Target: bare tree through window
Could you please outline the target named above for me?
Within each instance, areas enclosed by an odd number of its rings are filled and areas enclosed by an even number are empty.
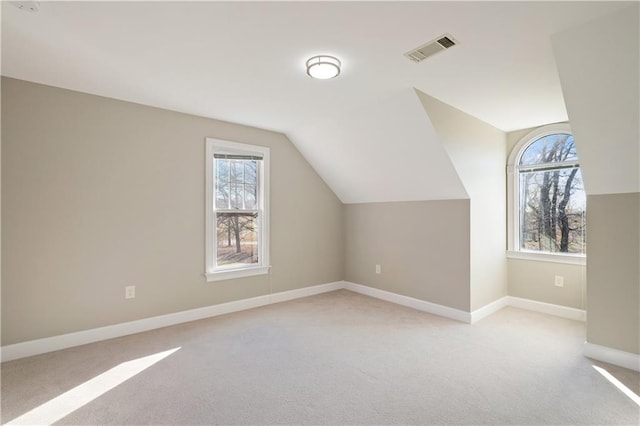
[[[235,264],[254,264],[259,262],[258,225],[258,160],[250,158],[231,158],[224,156],[226,158],[215,158],[216,179],[215,183],[216,233],[216,265],[221,266]]]
[[[586,249],[586,199],[573,135],[568,134],[553,134],[538,139],[531,143],[522,154],[518,166],[520,207],[520,249],[527,250],[584,254]]]

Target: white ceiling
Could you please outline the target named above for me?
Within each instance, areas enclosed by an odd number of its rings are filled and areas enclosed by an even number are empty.
[[[42,2],[39,13],[24,12],[3,1],[2,8],[2,75],[133,102],[285,132],[344,202],[460,197],[464,190],[453,189],[449,196],[426,192],[400,193],[392,189],[370,194],[365,187],[377,179],[361,179],[348,169],[367,146],[372,153],[388,145],[391,134],[404,138],[405,149],[418,149],[422,139],[437,142],[427,117],[414,116],[414,102],[405,93],[413,87],[507,132],[568,119],[550,43],[551,34],[623,8],[631,3],[597,2],[174,2]],[[341,77],[327,81],[312,80],[304,72],[304,61],[319,53],[336,55],[344,63]],[[445,33],[451,34],[460,44],[416,65],[402,54]],[[372,158],[371,171],[379,170],[385,160],[381,154]],[[409,124],[401,115],[414,117]],[[335,162],[338,152],[346,156]],[[397,131],[403,121],[406,130]],[[384,120],[391,113],[396,118]]]

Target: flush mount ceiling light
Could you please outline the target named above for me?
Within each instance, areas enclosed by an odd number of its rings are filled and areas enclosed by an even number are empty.
[[[308,75],[313,78],[320,79],[330,79],[336,77],[340,74],[341,66],[341,62],[337,58],[326,55],[318,55],[307,60],[306,65],[306,70]]]

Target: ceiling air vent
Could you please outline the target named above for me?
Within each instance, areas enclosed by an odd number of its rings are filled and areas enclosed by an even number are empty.
[[[439,52],[450,48],[456,45],[457,43],[452,36],[448,35],[443,35],[437,39],[427,43],[409,52],[405,53],[405,56],[413,62],[418,63],[431,56]]]
[[[29,12],[38,12],[40,8],[40,2],[36,0],[29,0],[27,1],[11,1],[10,3],[14,5],[16,7],[22,10]]]

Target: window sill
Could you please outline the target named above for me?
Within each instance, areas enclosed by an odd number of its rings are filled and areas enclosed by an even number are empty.
[[[566,264],[579,265],[583,266],[586,265],[586,255],[568,254],[559,254],[543,253],[527,251],[514,251],[508,250],[506,253],[507,258],[514,259],[535,261]]]
[[[252,276],[268,274],[270,267],[266,266],[259,267],[255,267],[238,269],[222,270],[214,272],[209,272],[205,273],[208,282],[227,280],[247,277]]]

